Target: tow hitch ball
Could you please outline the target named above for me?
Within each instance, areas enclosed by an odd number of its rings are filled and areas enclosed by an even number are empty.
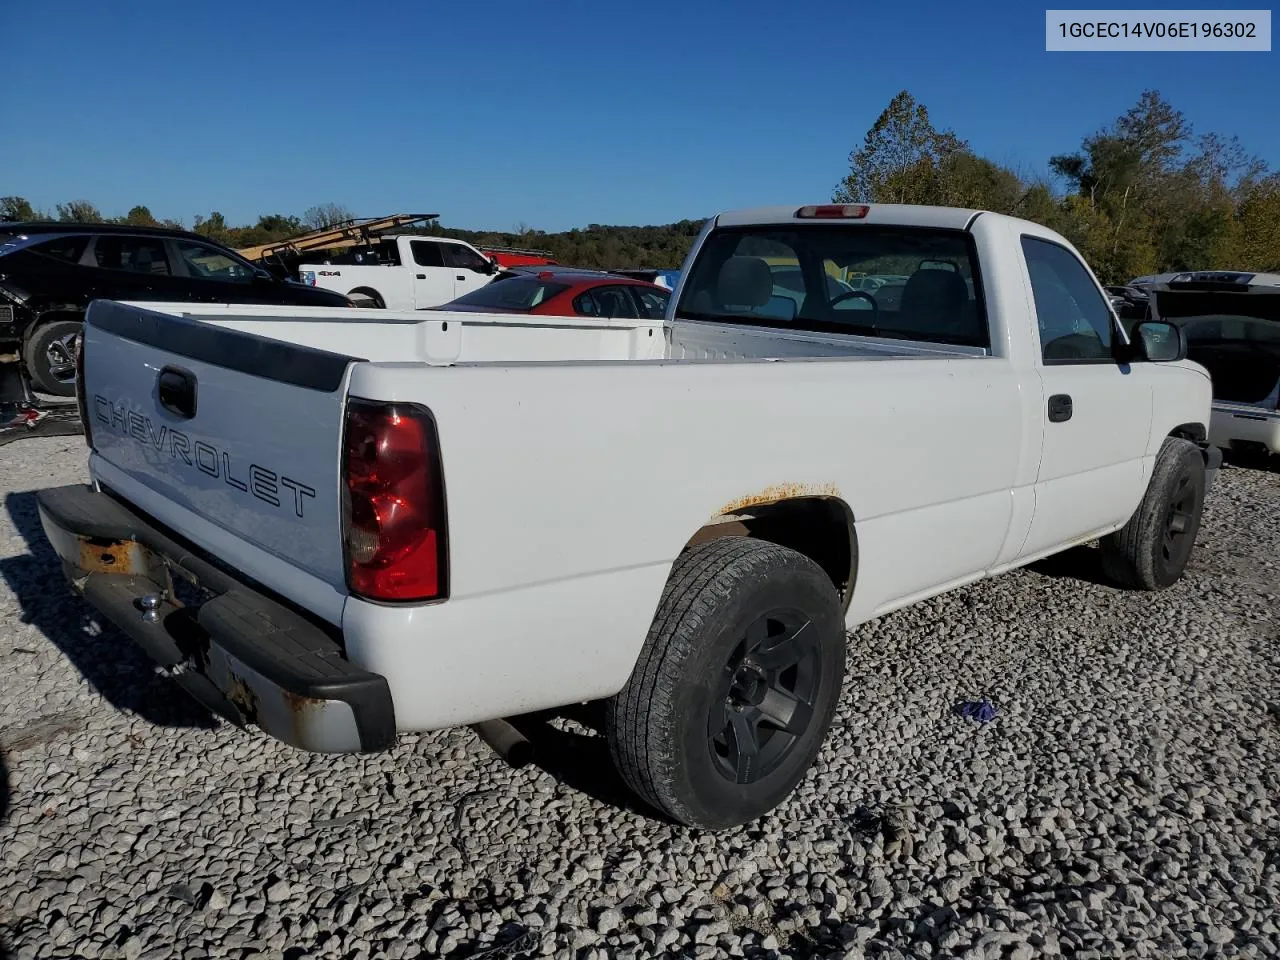
[[[164,600],[159,594],[149,594],[139,598],[138,603],[143,612],[142,617],[143,622],[150,623],[155,623],[159,621],[159,608]]]

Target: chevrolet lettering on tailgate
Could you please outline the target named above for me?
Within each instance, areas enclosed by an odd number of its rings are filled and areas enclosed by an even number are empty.
[[[273,506],[288,509],[290,503],[297,517],[304,517],[304,501],[316,497],[315,488],[256,463],[243,470],[243,465],[234,464],[229,453],[204,440],[194,439],[186,433],[164,424],[157,425],[147,416],[127,407],[124,402],[114,402],[99,394],[93,396],[95,421],[109,427],[118,433],[149,446],[158,452],[166,452],[173,461],[180,461],[214,479],[222,479],[226,484]]]

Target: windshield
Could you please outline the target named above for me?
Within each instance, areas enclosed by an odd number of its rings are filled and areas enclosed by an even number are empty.
[[[531,310],[567,289],[569,285],[539,278],[516,276],[490,283],[454,300],[452,304],[508,310]]]
[[[829,332],[852,333],[982,347],[990,346],[971,237],[960,231],[924,228],[834,224],[793,227],[778,224],[714,230],[695,259],[676,312],[677,318]]]

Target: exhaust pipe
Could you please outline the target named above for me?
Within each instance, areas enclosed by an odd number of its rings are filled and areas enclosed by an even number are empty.
[[[476,734],[513,768],[519,769],[532,762],[534,755],[533,745],[510,723],[502,719],[494,719],[470,725]]]

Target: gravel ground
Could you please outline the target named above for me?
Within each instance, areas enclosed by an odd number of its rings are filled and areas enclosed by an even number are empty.
[[[0,940],[15,957],[103,958],[520,956],[611,957],[1275,957],[1280,949],[1280,474],[1235,468],[1220,475],[1188,578],[1160,596],[1126,593],[1095,582],[1087,549],[870,623],[853,640],[845,702],[817,768],[796,796],[762,822],[723,835],[691,835],[633,808],[611,770],[590,713],[530,724],[545,766],[510,771],[467,730],[404,738],[388,755],[331,758],[302,753],[209,719],[112,630],[96,630],[85,606],[69,596],[38,532],[31,489],[84,476],[81,439],[21,441],[0,454],[0,659],[5,675],[0,717],[11,803],[0,832]],[[988,697],[1000,715],[987,725],[954,715],[957,701]]]

